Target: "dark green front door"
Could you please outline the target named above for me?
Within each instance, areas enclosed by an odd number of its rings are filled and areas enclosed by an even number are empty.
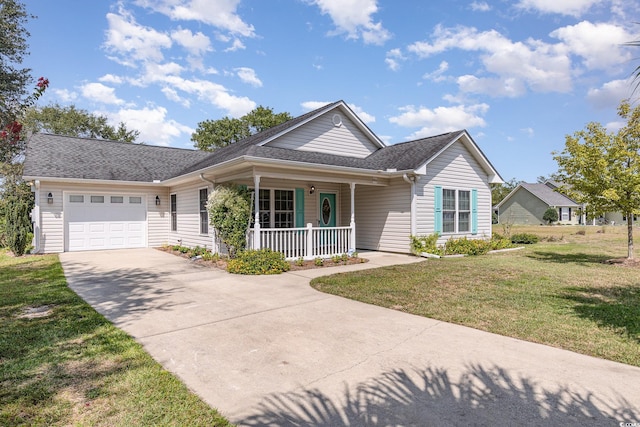
[[[320,193],[320,227],[336,227],[336,195],[331,193]]]

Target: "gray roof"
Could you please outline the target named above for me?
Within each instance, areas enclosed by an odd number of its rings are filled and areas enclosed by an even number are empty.
[[[555,191],[546,184],[538,183],[534,184],[526,183],[521,183],[520,186],[528,191],[550,206],[567,207],[577,207],[581,206],[571,199],[556,191]]]
[[[69,178],[147,182],[169,179],[215,166],[227,161],[245,156],[258,158],[355,168],[366,170],[412,170],[419,167],[466,131],[461,130],[384,147],[377,150],[364,159],[331,154],[272,147],[262,144],[271,138],[296,126],[324,111],[328,111],[344,101],[339,101],[302,115],[238,142],[211,152],[163,147],[45,134],[34,134],[28,141],[25,161],[24,176],[31,177]]]

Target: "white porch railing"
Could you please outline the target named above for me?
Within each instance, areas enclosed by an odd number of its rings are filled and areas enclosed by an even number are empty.
[[[349,226],[337,227],[313,227],[310,223],[304,228],[260,228],[256,231],[260,234],[259,239],[255,238],[256,229],[249,230],[247,238],[248,248],[253,249],[267,248],[284,253],[286,259],[297,259],[301,257],[305,259],[313,259],[319,257],[326,258],[336,255],[341,255],[355,249],[351,245],[354,234],[354,227]],[[255,246],[258,241],[259,247]]]

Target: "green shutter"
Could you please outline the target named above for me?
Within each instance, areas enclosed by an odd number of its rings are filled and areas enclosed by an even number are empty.
[[[471,192],[471,234],[478,234],[478,224],[477,193],[477,189],[472,189]]]
[[[434,197],[434,233],[442,234],[442,186],[435,186]]]
[[[302,188],[295,188],[295,227],[305,227],[304,220],[304,204],[305,190]]]

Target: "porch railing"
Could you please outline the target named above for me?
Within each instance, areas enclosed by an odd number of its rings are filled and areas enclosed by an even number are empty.
[[[283,253],[287,259],[297,259],[301,257],[305,259],[313,259],[319,257],[325,258],[346,253],[353,249],[352,244],[354,240],[354,227],[350,226],[336,227],[312,227],[310,223],[304,228],[271,228],[253,229],[249,230],[247,237],[248,248],[253,249],[268,248]],[[255,238],[255,232],[259,232],[259,239]]]

